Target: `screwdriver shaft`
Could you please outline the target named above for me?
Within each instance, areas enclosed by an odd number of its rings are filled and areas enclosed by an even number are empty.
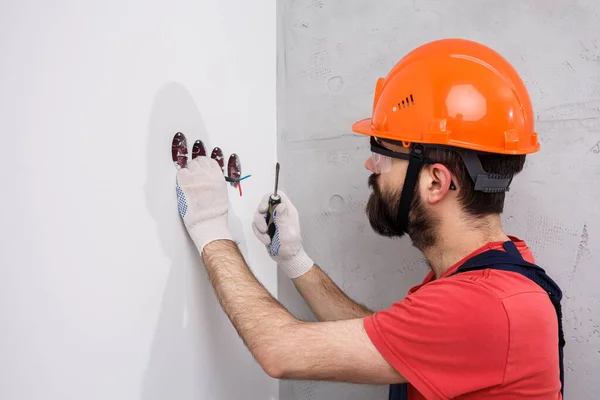
[[[279,177],[280,165],[278,162],[276,165],[275,181],[274,192],[272,197],[275,199],[278,199],[279,197],[277,193],[278,193],[278,183]]]
[[[281,203],[281,199],[278,193],[278,185],[280,165],[279,163],[276,164],[275,183],[274,190],[273,194],[269,196],[268,208],[267,213],[265,217],[270,238],[273,239],[276,229],[274,222],[274,214],[276,206]]]

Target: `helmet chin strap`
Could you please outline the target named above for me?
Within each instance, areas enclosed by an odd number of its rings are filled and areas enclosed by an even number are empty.
[[[423,146],[419,144],[414,144],[411,150],[409,162],[401,196],[399,206],[397,218],[397,224],[401,231],[407,233],[408,221],[409,213],[415,187],[418,179],[419,173],[424,163],[425,163],[424,150]]]

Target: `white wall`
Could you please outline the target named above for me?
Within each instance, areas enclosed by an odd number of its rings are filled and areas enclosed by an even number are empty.
[[[275,3],[271,0],[248,1],[196,0],[154,1],[130,0],[74,1],[13,0],[0,2],[0,181],[2,185],[0,215],[0,399],[57,399],[276,399],[277,383],[262,372],[242,343],[219,306],[176,211],[175,170],[169,157],[173,133],[183,131],[191,141],[201,139],[211,147],[220,146],[228,156],[234,151],[240,156],[244,173],[254,174],[244,185],[244,198],[230,190],[232,228],[259,279],[275,294],[276,269],[251,231],[251,216],[261,196],[272,187],[275,152]]]

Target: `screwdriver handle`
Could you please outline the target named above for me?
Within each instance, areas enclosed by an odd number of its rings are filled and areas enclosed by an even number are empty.
[[[267,225],[267,232],[272,241],[276,230],[274,222],[274,214],[276,206],[281,203],[281,199],[278,195],[276,198],[274,196],[270,196],[269,201],[269,205],[267,213],[265,218]]]

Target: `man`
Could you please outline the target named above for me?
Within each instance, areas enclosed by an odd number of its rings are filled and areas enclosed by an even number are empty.
[[[526,155],[539,150],[530,100],[523,82],[504,58],[485,46],[465,40],[441,40],[426,44],[408,53],[376,87],[372,118],[355,123],[354,131],[370,136],[372,155],[364,164],[372,173],[368,183],[372,190],[366,209],[372,228],[381,235],[400,238],[407,233],[414,245],[423,252],[432,271],[423,282],[387,310],[374,312],[348,298],[303,251],[297,210],[285,193],[273,216],[277,228],[273,240],[268,236],[265,218],[269,195],[260,204],[252,227],[281,269],[288,274],[320,322],[298,321],[265,290],[249,270],[226,226],[228,194],[218,163],[201,156],[177,173],[182,217],[204,261],[220,303],[256,360],[271,377],[282,379],[323,380],[390,385],[390,399],[432,399],[562,399],[562,329],[560,325],[560,289],[534,263],[533,256],[524,241],[505,235],[500,221],[505,195],[514,176],[522,170]]]

